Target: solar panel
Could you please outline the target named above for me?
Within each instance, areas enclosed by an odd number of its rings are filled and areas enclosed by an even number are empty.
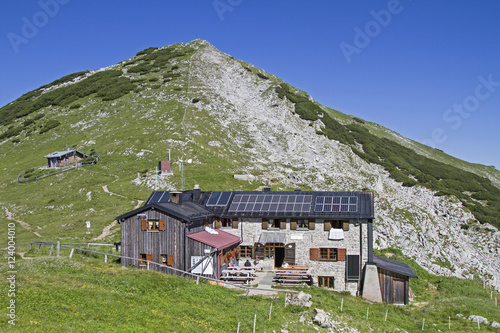
[[[156,203],[164,203],[169,202],[169,192],[167,191],[157,191],[155,192],[154,192],[148,201],[147,204]]]
[[[217,203],[222,193],[223,192],[212,192],[208,200],[206,205],[209,206],[215,206]]]
[[[358,198],[354,196],[318,196],[315,203],[314,208],[314,212],[357,212],[357,206]]]
[[[232,194],[232,192],[223,192],[220,197],[217,203],[217,206],[225,206],[227,205]]]
[[[232,212],[266,212],[270,213],[285,212],[309,212],[312,202],[312,195],[296,195],[264,194],[236,194],[228,210]]]

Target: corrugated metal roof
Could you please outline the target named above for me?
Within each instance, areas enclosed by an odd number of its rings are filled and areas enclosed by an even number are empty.
[[[200,242],[206,244],[215,248],[218,250],[223,250],[227,248],[237,244],[241,242],[241,239],[238,237],[229,233],[223,231],[219,229],[215,229],[217,234],[206,232],[208,231],[203,231],[188,235],[187,237]]]
[[[416,274],[414,272],[409,265],[396,261],[382,257],[374,255],[374,257],[373,261],[378,268],[380,268],[397,273],[414,278],[418,278]]]
[[[44,158],[48,158],[61,157],[75,153],[78,153],[84,156],[88,156],[87,155],[83,153],[76,150],[65,150],[61,151],[57,151],[45,156],[44,157]]]
[[[281,243],[285,244],[286,242],[286,233],[278,232],[262,232],[259,241],[259,243],[263,244],[270,243]]]

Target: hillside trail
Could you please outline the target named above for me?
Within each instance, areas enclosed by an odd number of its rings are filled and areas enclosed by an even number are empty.
[[[103,228],[103,230],[100,235],[96,237],[91,239],[91,241],[95,241],[103,239],[111,234],[111,229],[118,224],[116,220],[109,225]],[[122,198],[131,199],[127,197],[116,193],[110,192],[106,185],[102,186],[104,192],[108,194],[117,196]],[[135,205],[133,209],[136,209],[140,207],[144,201],[142,200],[137,200],[137,204]]]
[[[40,234],[32,230],[32,229],[28,223],[15,219],[12,217],[12,213],[8,211],[9,210],[5,207],[3,207],[5,211],[6,219],[14,221],[18,223],[21,227],[37,236],[38,237],[42,237]]]

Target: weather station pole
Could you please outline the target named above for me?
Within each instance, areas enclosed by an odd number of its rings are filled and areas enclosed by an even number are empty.
[[[179,162],[181,166],[181,191],[184,191],[184,177],[183,166],[184,162],[181,158],[179,161]],[[192,162],[192,159],[188,159],[186,162],[189,164],[193,163]]]

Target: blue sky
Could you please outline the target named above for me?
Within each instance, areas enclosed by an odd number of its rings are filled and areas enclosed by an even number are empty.
[[[461,0],[436,1],[422,0],[357,1],[323,0],[311,1],[283,0],[117,1],[42,0],[38,1],[4,1],[0,16],[0,106],[4,105],[27,92],[70,73],[106,67],[131,57],[141,50],[151,46],[162,46],[203,38],[220,50],[265,70],[306,91],[320,103],[346,113],[380,124],[414,140],[431,145],[466,161],[500,167],[500,142],[499,138],[500,106],[500,2],[492,0],[465,1]]]

